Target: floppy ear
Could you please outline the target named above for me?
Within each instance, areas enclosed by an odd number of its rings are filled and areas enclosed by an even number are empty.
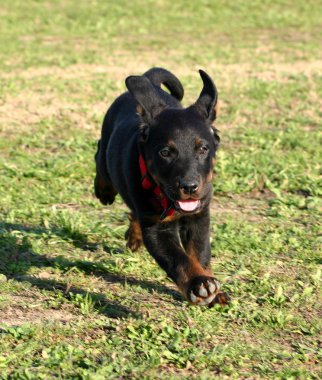
[[[207,73],[202,70],[199,70],[199,73],[202,79],[203,83],[203,88],[198,99],[194,105],[197,109],[197,110],[207,121],[212,122],[216,119],[216,108],[218,97],[218,93],[215,85],[213,81]]]
[[[138,103],[137,111],[141,116],[143,121],[149,123],[167,106],[158,95],[154,87],[148,78],[144,76],[128,76],[125,81],[127,87],[129,91],[134,97]]]

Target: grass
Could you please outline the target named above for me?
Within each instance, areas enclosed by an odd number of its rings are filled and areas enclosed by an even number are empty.
[[[0,13],[0,133],[0,379],[112,379],[239,378],[320,379],[321,250],[319,212],[321,204],[320,164],[321,160],[320,133],[322,84],[320,48],[321,22],[321,1],[202,1],[189,3],[181,1],[116,2],[34,1],[23,3],[14,0],[2,5]],[[214,271],[232,297],[231,307],[210,309],[191,307],[183,299],[144,249],[134,255],[126,249],[123,237],[127,227],[127,211],[119,198],[114,207],[102,207],[93,196],[94,153],[102,119],[109,104],[124,88],[124,78],[130,74],[142,73],[153,65],[164,66],[179,75],[186,90],[184,104],[193,102],[202,87],[196,71],[202,66],[214,77],[220,92],[221,109],[217,125],[221,133],[222,143],[216,166],[211,239]]]

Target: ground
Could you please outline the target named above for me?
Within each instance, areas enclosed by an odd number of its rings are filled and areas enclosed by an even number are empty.
[[[320,291],[321,265],[319,210],[321,191],[319,172],[321,159],[320,139],[322,81],[320,36],[322,31],[321,1],[207,1],[189,2],[179,1],[119,2],[34,1],[22,2],[14,0],[2,5],[0,12],[0,290],[0,379],[76,378],[81,379],[173,379],[178,378],[219,379],[318,379],[322,375],[319,364],[321,301]],[[125,249],[124,234],[127,228],[127,210],[119,197],[113,207],[102,207],[93,195],[94,153],[104,113],[115,97],[125,89],[124,77],[142,73],[153,66],[161,66],[173,71],[182,81],[185,88],[184,104],[188,105],[196,99],[201,89],[198,69],[203,68],[214,78],[219,91],[220,109],[217,124],[222,141],[215,168],[211,234],[213,270],[233,299],[229,307],[209,309],[189,306],[144,249],[134,254]]]

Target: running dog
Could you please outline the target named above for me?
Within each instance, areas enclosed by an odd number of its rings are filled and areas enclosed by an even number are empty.
[[[203,88],[197,101],[187,108],[183,108],[180,102],[183,97],[184,90],[179,80],[170,72],[161,68],[153,68],[140,76],[129,76],[125,81],[128,91],[119,96],[108,110],[104,119],[96,156],[95,193],[103,205],[112,204],[118,192],[131,211],[129,228],[126,234],[127,246],[135,252],[143,242],[148,251],[176,284],[186,299],[192,304],[212,306],[217,303],[224,305],[228,302],[228,296],[220,290],[220,284],[213,276],[210,265],[211,251],[209,236],[210,213],[209,208],[212,197],[213,166],[219,141],[217,131],[213,126],[216,116],[216,109],[218,94],[215,84],[205,71],[199,71],[203,84]],[[168,91],[161,89],[162,84]]]

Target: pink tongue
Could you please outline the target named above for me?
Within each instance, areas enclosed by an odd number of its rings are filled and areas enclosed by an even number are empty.
[[[200,201],[198,200],[187,200],[183,201],[178,201],[178,203],[180,207],[183,211],[190,212],[188,211],[193,211],[199,207],[200,203]]]

